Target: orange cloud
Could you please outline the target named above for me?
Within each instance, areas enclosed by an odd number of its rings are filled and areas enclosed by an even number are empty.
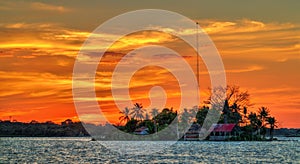
[[[57,50],[65,55],[76,56],[77,53],[81,45],[90,33],[85,31],[81,31],[69,29],[60,26],[55,24],[43,23],[15,23],[13,24],[0,24],[0,28],[2,32],[0,32],[1,36],[0,41],[1,42],[0,49],[24,48],[28,49],[29,48],[40,51],[41,50],[51,52],[47,54],[57,54]],[[77,51],[74,53],[70,54],[69,51]]]
[[[68,117],[76,119],[76,113],[72,98],[72,74],[75,58],[82,44],[91,33],[84,31],[66,28],[56,24],[42,23],[1,23],[0,27],[1,31],[0,46],[0,119],[6,119],[11,115],[22,121],[28,121],[32,119],[62,121]],[[296,127],[300,124],[296,119],[299,115],[300,99],[299,78],[299,34],[300,25],[288,23],[270,23],[244,19],[246,20],[230,21],[199,20],[200,24],[213,40],[223,59],[227,74],[228,83],[239,85],[248,90],[252,96],[252,100],[255,105],[251,111],[262,105],[268,106],[276,117],[282,122],[282,126]],[[96,74],[96,80],[97,98],[107,117],[110,121],[117,122],[119,115],[110,92],[111,86],[111,78],[114,68],[125,54],[141,46],[150,45],[158,45],[165,46],[181,54],[196,72],[195,51],[179,39],[169,34],[155,31],[148,31],[140,33],[135,33],[122,38],[109,49],[102,59]],[[163,86],[167,93],[168,97],[167,107],[176,107],[180,97],[176,80],[165,70],[148,67],[136,72],[130,83],[130,90],[132,101],[141,102],[146,106],[150,105],[149,98],[149,91],[152,86]],[[201,60],[200,65],[201,77],[200,86],[203,92],[210,85],[210,81],[205,64]],[[100,39],[99,44],[112,39],[116,36],[110,34],[96,34]],[[183,29],[180,33],[186,35],[195,35],[196,29]],[[160,56],[163,61],[172,63],[172,58],[165,56]],[[89,114],[83,117],[96,121],[97,117]],[[89,61],[95,57],[86,55],[84,60]],[[201,92],[202,100],[208,97],[206,93]],[[160,29],[159,30],[173,33],[172,29]],[[62,10],[54,7],[48,11]],[[49,7],[41,5],[40,8]]]
[[[71,11],[71,10],[62,6],[51,5],[49,4],[38,2],[32,2],[31,4],[31,8],[37,10],[51,11],[62,12],[66,12]]]

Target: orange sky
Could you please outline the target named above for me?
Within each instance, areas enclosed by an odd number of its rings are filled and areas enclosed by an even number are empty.
[[[48,4],[41,2],[24,2],[16,1],[16,3],[2,2],[0,9],[1,14],[0,32],[0,120],[8,120],[10,115],[14,119],[27,122],[32,120],[43,121],[53,120],[59,122],[69,118],[76,120],[77,116],[73,103],[72,90],[72,80],[73,66],[79,49],[92,30],[105,21],[104,17],[108,19],[119,14],[104,10],[98,11],[98,17],[78,20],[77,24],[70,20],[72,15],[87,14],[87,6],[80,7],[80,1],[73,4],[55,2]],[[200,25],[209,35],[214,42],[223,60],[227,76],[227,83],[231,85],[238,85],[244,90],[248,90],[251,95],[251,101],[255,104],[250,110],[255,110],[262,105],[268,107],[273,115],[278,119],[280,127],[300,127],[299,117],[300,113],[300,73],[299,69],[300,59],[300,22],[289,20],[268,20],[263,14],[252,16],[245,15],[239,18],[228,15],[228,19],[221,16],[207,17],[198,17],[188,12],[188,8],[180,10],[183,15],[191,15],[191,19],[198,21]],[[98,69],[96,87],[100,105],[104,109],[105,115],[109,120],[114,120],[119,116],[116,112],[109,89],[111,72],[116,64],[116,59],[130,51],[143,45],[163,45],[173,49],[182,55],[195,71],[195,53],[179,39],[168,34],[157,32],[145,32],[130,35],[123,38],[113,46],[107,54],[107,61],[103,60],[104,67]],[[160,68],[154,67],[147,67],[135,73],[130,83],[130,92],[133,102],[141,102],[147,107],[149,103],[149,89],[154,85],[159,85],[164,88],[168,98],[167,107],[176,107],[180,96],[176,80],[171,74]],[[205,66],[200,62],[201,76],[200,87],[202,92],[200,94],[205,97],[205,91],[210,85]],[[112,8],[115,4],[106,4]],[[18,11],[17,16],[11,13]],[[25,10],[22,5],[29,6]],[[91,13],[97,9],[91,8]],[[231,11],[238,11],[233,7]],[[157,73],[157,76],[148,76]],[[109,39],[109,35],[103,37]],[[101,21],[97,21],[99,16]]]

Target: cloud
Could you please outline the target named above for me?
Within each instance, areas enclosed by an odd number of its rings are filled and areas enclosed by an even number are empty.
[[[39,2],[34,2],[32,3],[31,4],[31,8],[37,10],[51,11],[62,12],[67,12],[71,10],[62,6],[59,6],[47,4]]]
[[[75,59],[71,56],[60,54],[62,55],[48,54],[52,52],[50,51],[40,51],[42,50],[37,51],[32,49],[11,49],[9,50],[5,49],[2,53],[7,55],[3,56],[2,56],[0,52],[0,59],[1,63],[0,67],[0,71],[16,72],[33,73],[50,73],[56,75],[71,76]],[[10,54],[12,56],[6,56]],[[58,52],[55,53],[59,53],[59,50]],[[76,54],[75,52],[74,57]]]
[[[298,25],[290,23],[288,23],[264,22],[246,19],[240,19],[242,20],[228,21],[208,20],[198,20],[199,23],[202,28],[209,34],[216,34],[214,33],[223,34],[244,33],[249,33],[253,32],[266,31],[284,30],[294,28],[298,26]]]
[[[227,22],[204,21],[203,29],[208,32],[208,33],[216,45],[222,56],[227,57],[235,57],[252,59],[261,60],[271,60],[281,62],[285,61],[289,59],[294,59],[299,58],[299,51],[300,53],[299,45],[300,35],[298,35],[300,30],[300,24],[284,23],[269,22],[269,23],[250,20],[245,19],[237,21]]]
[[[296,88],[286,87],[282,87],[278,88],[269,88],[261,89],[253,91],[253,93],[258,94],[280,94],[290,92],[296,92],[294,91],[298,92],[294,89]]]
[[[253,58],[261,60],[271,60],[280,62],[292,59],[299,58],[300,49],[299,44],[300,37],[299,33],[300,29],[300,24],[292,23],[266,22],[257,21],[255,20],[243,19],[241,20],[229,21],[207,20],[197,20],[203,29],[210,37],[216,45],[222,56],[226,57],[229,56],[238,56],[244,58]],[[171,45],[177,44],[177,47],[181,47],[183,43],[181,40],[171,35],[176,34],[191,37],[195,37],[197,32],[196,28],[190,29],[183,29],[176,31],[171,28],[166,28],[157,26],[152,28],[164,32],[164,34],[157,32],[150,35],[146,38],[142,39],[133,34],[130,39],[128,36],[125,41],[119,44],[120,49],[125,49],[128,47],[133,49],[141,45],[135,44],[129,44],[128,40],[132,41],[134,38],[145,41],[152,39],[149,37],[154,37],[159,38],[160,44],[171,46],[171,48],[176,47]],[[201,42],[206,42],[200,38],[200,49],[201,47]],[[130,43],[139,43],[137,41]],[[166,34],[170,35],[168,38]]]
[[[2,36],[0,39],[0,49],[10,49],[8,50],[19,48],[28,49],[32,49],[32,51],[48,51],[47,53],[48,55],[61,54],[75,56],[74,52],[72,53],[71,51],[78,51],[81,45],[90,33],[86,31],[82,31],[71,29],[66,28],[61,26],[57,24],[45,23],[9,23],[5,24],[0,24],[0,35]]]
[[[0,87],[1,94],[0,96],[0,100],[12,101],[16,98],[21,99],[26,99],[28,100],[38,98],[43,98],[48,97],[47,102],[54,102],[65,101],[65,98],[71,98],[72,97],[71,93],[72,81],[71,77],[61,76],[56,75],[48,73],[44,73],[22,72],[8,72],[0,71],[1,83],[0,81],[1,86],[7,86],[5,87]],[[62,96],[64,98],[58,98]],[[46,98],[45,101],[46,103]]]
[[[20,111],[45,107],[39,110],[44,111],[52,109],[58,109],[75,110],[72,106],[72,71],[76,55],[82,44],[91,32],[68,28],[55,23],[33,23],[19,22],[17,23],[0,23],[0,63],[0,93],[1,108],[9,110],[1,113],[10,113],[9,106],[13,106],[14,110],[20,107]],[[219,21],[208,20],[201,24],[215,43],[223,59],[229,80],[246,87],[258,86],[253,92],[254,102],[260,105],[267,104],[279,111],[279,104],[286,102],[288,106],[296,108],[299,95],[298,84],[299,79],[294,68],[298,67],[299,60],[299,35],[296,35],[300,28],[299,24],[261,22],[253,20]],[[162,45],[181,53],[195,72],[195,52],[181,40],[169,34],[153,31],[141,33],[135,33],[122,38],[110,48],[99,65],[96,82],[97,96],[107,116],[112,118],[116,116],[114,103],[110,92],[111,86],[110,80],[114,67],[126,53],[141,46],[150,45]],[[175,106],[179,101],[180,94],[175,88],[179,86],[166,70],[154,69],[145,69],[137,71],[130,84],[133,101],[142,102],[146,107],[149,102],[148,92],[152,86],[165,86],[171,100],[167,102],[167,106]],[[100,46],[117,37],[112,34],[96,34],[95,37],[101,38],[96,44]],[[190,36],[195,35],[195,29],[184,29],[179,33]],[[200,72],[209,82],[201,82],[201,87],[206,89],[210,84],[209,77],[205,76],[208,72]],[[166,62],[172,64],[172,57],[162,55],[157,57]],[[95,55],[86,56],[88,60],[98,57],[95,50]],[[293,101],[289,101],[291,91],[295,91]],[[287,88],[280,89],[282,83],[291,85]],[[62,12],[57,8],[43,10]],[[58,114],[52,112],[52,117],[59,118]],[[174,32],[171,28],[164,31]],[[127,88],[121,85],[119,89]],[[266,86],[272,88],[263,90]],[[202,61],[201,66],[206,67]],[[65,102],[69,104],[64,106]]]
[[[20,11],[34,11],[32,10],[39,11],[44,11],[53,12],[64,13],[72,11],[73,10],[64,6],[59,5],[51,4],[40,2],[35,2],[17,1],[13,1],[15,2],[9,1],[1,1],[0,4],[0,10],[7,11],[11,10]]]
[[[225,70],[227,74],[228,73],[243,73],[247,72],[258,71],[263,70],[263,67],[262,66],[258,66],[254,65],[255,66],[250,66],[246,68],[238,69],[233,69],[229,70],[227,69]]]

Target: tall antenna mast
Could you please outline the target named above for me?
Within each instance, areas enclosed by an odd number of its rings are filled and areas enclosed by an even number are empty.
[[[196,60],[197,64],[197,82],[198,84],[197,84],[199,88],[199,54],[198,55],[199,51],[199,45],[198,30],[199,29],[198,26],[199,26],[197,21],[196,24],[196,44],[197,56],[197,60],[196,58],[197,62]]]

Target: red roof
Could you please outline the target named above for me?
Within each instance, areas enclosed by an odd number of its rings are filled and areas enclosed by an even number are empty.
[[[211,128],[211,131],[214,132],[231,132],[232,130],[235,126],[235,124],[213,124]]]

